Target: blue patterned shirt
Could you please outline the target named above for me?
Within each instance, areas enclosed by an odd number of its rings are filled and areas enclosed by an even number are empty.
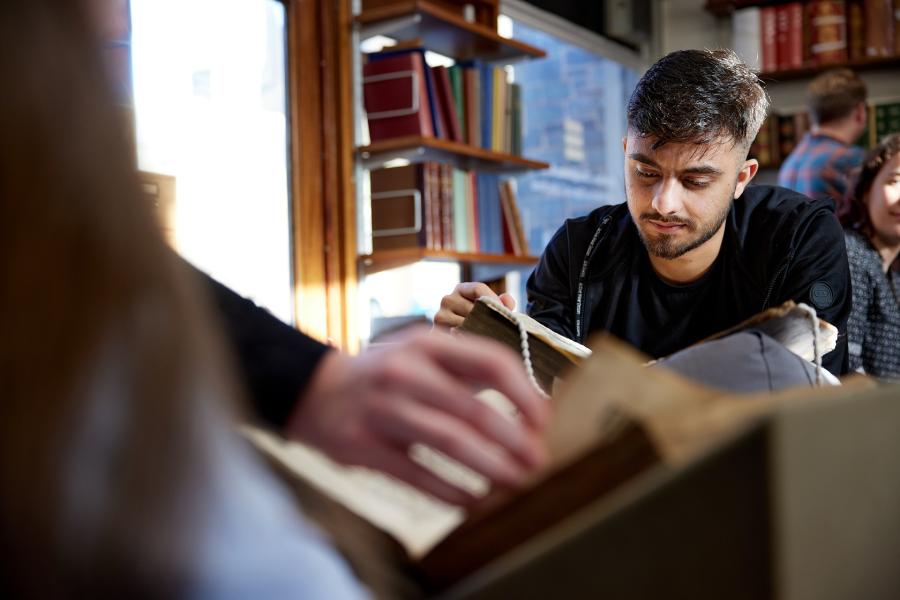
[[[841,203],[848,186],[848,182],[853,170],[861,166],[866,152],[857,146],[848,145],[834,138],[820,134],[807,133],[783,163],[779,171],[778,185],[794,190],[814,199],[832,199],[837,207]]]
[[[845,237],[851,275],[853,306],[847,328],[850,369],[862,371],[874,376],[900,380],[900,283],[893,271],[884,272],[882,258],[869,240],[857,232],[845,229]]]

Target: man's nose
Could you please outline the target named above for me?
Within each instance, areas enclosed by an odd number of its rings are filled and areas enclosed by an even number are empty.
[[[678,213],[682,207],[679,187],[675,181],[668,181],[664,180],[657,188],[652,201],[652,206],[660,215],[670,215]]]

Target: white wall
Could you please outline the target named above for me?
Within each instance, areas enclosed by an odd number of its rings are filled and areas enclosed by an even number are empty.
[[[659,22],[654,50],[657,54],[652,60],[669,52],[681,49],[731,47],[731,17],[717,18],[704,9],[705,0],[659,0],[657,15]],[[870,101],[880,102],[900,99],[900,69],[894,68],[889,70],[862,72],[860,76],[868,86]],[[793,112],[803,109],[805,92],[809,78],[768,85],[773,107],[776,111]]]
[[[656,14],[660,24],[657,28],[660,36],[655,49],[660,56],[676,50],[699,48],[713,48],[727,47],[730,43],[731,29],[729,19],[716,17],[704,9],[705,0],[659,0]]]

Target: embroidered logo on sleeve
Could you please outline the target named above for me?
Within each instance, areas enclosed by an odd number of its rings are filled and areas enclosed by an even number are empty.
[[[812,304],[818,309],[822,310],[831,306],[834,301],[834,293],[829,284],[823,281],[817,281],[810,287],[809,298]]]

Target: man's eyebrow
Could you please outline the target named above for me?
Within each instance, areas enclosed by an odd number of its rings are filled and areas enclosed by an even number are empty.
[[[710,165],[700,165],[702,166],[692,167],[688,168],[682,171],[682,173],[690,174],[713,175],[721,175],[723,171]]]
[[[701,165],[699,166],[686,168],[680,173],[685,174],[716,175],[721,175],[723,171],[710,165]],[[646,164],[655,168],[660,168],[660,165],[655,161],[643,153],[637,152],[627,155],[631,159]]]
[[[644,154],[639,152],[635,152],[628,155],[630,159],[647,164],[654,167],[659,168],[660,165]]]

